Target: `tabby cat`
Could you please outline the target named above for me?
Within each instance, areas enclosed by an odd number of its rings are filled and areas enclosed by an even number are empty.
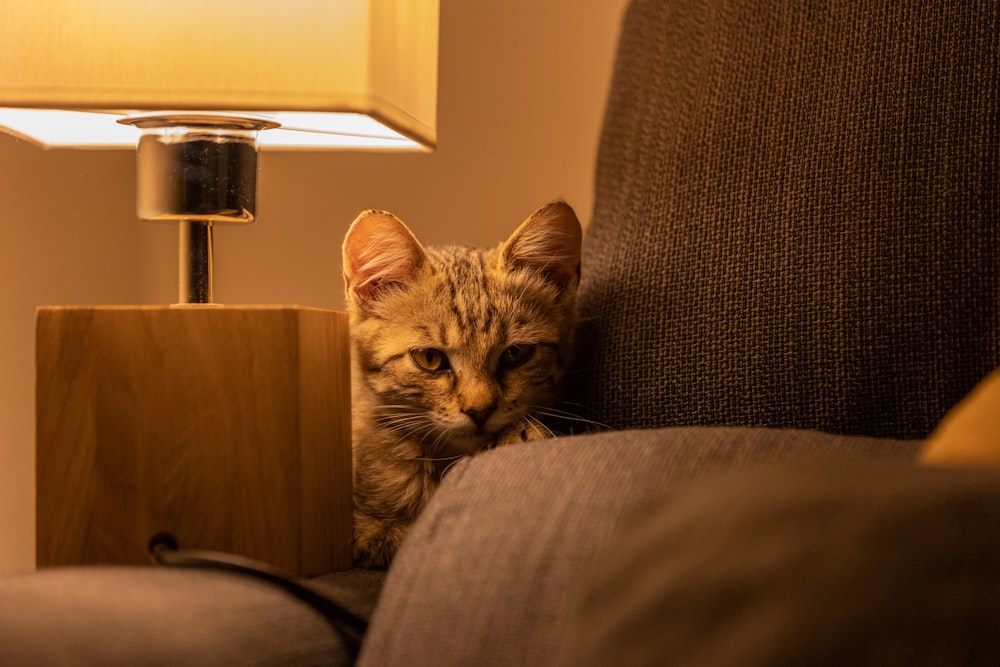
[[[572,207],[558,200],[533,212],[504,243],[488,251],[462,247],[424,248],[401,220],[387,211],[365,211],[352,223],[343,244],[346,291],[352,336],[355,559],[358,566],[387,567],[408,528],[438,485],[443,472],[458,459],[500,445],[552,435],[537,418],[553,405],[568,361],[576,319],[576,290],[579,279],[581,228]]]

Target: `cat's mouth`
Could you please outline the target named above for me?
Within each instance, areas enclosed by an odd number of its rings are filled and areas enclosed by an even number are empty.
[[[494,448],[507,427],[503,424],[499,427],[488,424],[483,425],[469,424],[464,425],[450,429],[440,439],[440,444],[455,454],[466,455],[474,454],[484,450]]]
[[[482,432],[464,433],[456,433],[447,438],[443,443],[457,454],[470,455],[491,448],[495,446],[498,434],[481,431]]]
[[[528,431],[533,427],[525,426],[525,421],[514,421],[512,422],[501,422],[499,426],[488,427],[469,425],[453,429],[449,434],[441,439],[441,444],[445,444],[456,455],[470,455],[506,444],[526,441],[530,439]]]

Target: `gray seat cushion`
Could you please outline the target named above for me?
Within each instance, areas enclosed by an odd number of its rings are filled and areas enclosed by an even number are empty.
[[[602,433],[499,448],[455,465],[408,537],[390,569],[359,662],[365,666],[551,665],[564,639],[596,559],[615,539],[622,522],[668,490],[725,470],[781,461],[832,461],[847,457],[857,460],[909,459],[920,445],[916,442],[838,436],[791,430],[680,428]]]
[[[316,611],[270,585],[232,574],[150,567],[84,567],[54,569],[0,576],[0,665],[22,667],[126,665],[139,667],[245,665],[350,665],[340,638]],[[328,576],[311,584],[314,589],[345,604],[353,613],[368,617],[377,597],[383,574],[361,570]]]
[[[868,463],[864,465],[770,468],[749,474],[731,475],[667,494],[626,529],[586,583],[585,600],[564,645],[564,664],[578,667],[680,665],[695,667],[799,665],[998,665],[1000,656],[1000,471],[944,470]]]

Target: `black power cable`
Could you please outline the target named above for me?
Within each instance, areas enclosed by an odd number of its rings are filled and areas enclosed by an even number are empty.
[[[321,614],[326,621],[341,637],[353,661],[358,655],[364,635],[367,630],[367,622],[337,603],[323,596],[268,564],[228,553],[204,550],[181,550],[176,539],[168,533],[158,533],[150,539],[148,549],[156,564],[173,567],[212,570],[238,574],[266,582],[277,587],[308,605]]]

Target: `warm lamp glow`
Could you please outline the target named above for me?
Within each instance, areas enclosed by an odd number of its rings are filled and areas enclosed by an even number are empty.
[[[135,147],[138,130],[113,121],[135,111],[182,110],[252,114],[278,121],[283,128],[261,133],[261,147],[304,148],[415,149],[434,146],[436,139],[438,0],[211,0],[181,0],[136,2],[132,0],[45,0],[45,2],[0,2],[0,130],[35,140],[46,147]]]
[[[256,212],[257,148],[309,149],[420,150],[435,147],[439,0],[41,0],[0,3],[0,130],[48,147],[137,149],[137,214],[141,219],[179,222],[178,298],[181,303],[213,302],[213,224],[254,222]]]
[[[265,131],[259,135],[258,143],[261,148],[305,149],[414,150],[425,150],[422,144],[397,132],[368,116],[356,113],[278,112],[248,112],[248,115],[263,117],[281,124],[279,128]],[[116,122],[130,115],[123,113],[69,111],[41,109],[0,108],[0,130],[34,142],[45,148],[71,148],[94,149],[135,148],[140,132],[137,128]]]

